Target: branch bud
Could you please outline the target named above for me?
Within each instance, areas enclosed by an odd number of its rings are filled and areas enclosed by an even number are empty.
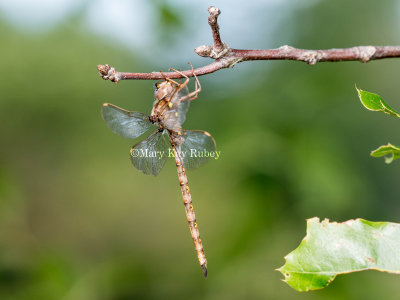
[[[98,65],[97,68],[101,77],[105,80],[109,79],[110,80],[113,82],[117,83],[120,79],[119,75],[116,71],[115,68],[111,67],[107,64],[103,65]]]
[[[194,49],[194,50],[199,56],[206,57],[211,57],[211,54],[213,50],[213,47],[211,46],[203,45]]]
[[[208,11],[210,15],[211,16],[215,18],[216,18],[220,15],[221,11],[217,8],[213,6],[210,6],[208,9]]]

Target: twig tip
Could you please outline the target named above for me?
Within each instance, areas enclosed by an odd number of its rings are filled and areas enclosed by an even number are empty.
[[[220,9],[213,6],[210,6],[208,9],[209,14],[214,17],[215,17],[219,16],[221,12]]]
[[[109,65],[105,64],[107,65],[97,65],[97,68],[101,76],[102,75],[107,75],[108,72],[110,68]]]
[[[113,82],[117,83],[121,78],[120,79],[120,74],[116,72],[115,68],[111,67],[107,64],[103,65],[97,65],[97,68],[101,77],[105,80],[109,79],[110,80]]]

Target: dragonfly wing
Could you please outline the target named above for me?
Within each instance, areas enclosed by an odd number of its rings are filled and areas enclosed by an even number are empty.
[[[186,86],[178,92],[176,96],[178,99],[177,103],[176,104],[176,110],[178,113],[178,122],[181,126],[185,121],[186,117],[186,113],[188,112],[190,104],[190,100],[188,99],[182,101],[182,99],[186,98],[189,93],[187,86]]]
[[[160,172],[164,165],[168,156],[168,149],[169,147],[166,141],[162,132],[158,131],[152,133],[148,138],[138,143],[130,149],[130,156],[133,166],[145,174],[149,175],[151,174],[155,176]]]
[[[110,129],[115,133],[127,138],[136,138],[140,136],[154,126],[146,115],[142,113],[133,111],[128,111],[111,104],[105,103],[102,107],[102,115],[104,120]]]
[[[182,133],[185,139],[181,147],[183,155],[184,165],[186,169],[193,169],[197,168],[205,163],[211,159],[211,157],[215,157],[216,147],[215,141],[211,135],[208,132],[199,130],[186,130]]]
[[[178,122],[181,126],[185,121],[186,117],[186,113],[188,112],[190,104],[190,101],[188,100],[186,101],[181,101],[177,109],[178,115]]]

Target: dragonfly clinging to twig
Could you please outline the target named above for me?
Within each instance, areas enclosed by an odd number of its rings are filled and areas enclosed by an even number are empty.
[[[190,79],[178,71],[174,70],[187,78],[182,84],[168,78],[157,83],[154,95],[155,100],[152,111],[150,116],[134,111],[128,111],[108,103],[103,104],[102,111],[103,118],[113,132],[127,138],[136,138],[153,128],[153,132],[146,138],[132,147],[130,153],[130,158],[133,165],[143,173],[157,175],[164,165],[168,156],[172,152],[175,159],[179,181],[190,231],[196,250],[199,262],[206,278],[207,274],[207,263],[196,220],[186,173],[186,169],[195,169],[206,162],[211,158],[196,154],[207,152],[214,153],[216,148],[215,141],[208,132],[197,130],[183,130],[182,127],[191,101],[196,99],[201,89],[200,83],[195,75],[195,91],[189,93],[187,85]]]

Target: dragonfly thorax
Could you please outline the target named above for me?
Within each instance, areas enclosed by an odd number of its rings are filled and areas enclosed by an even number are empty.
[[[190,103],[185,98],[188,93],[187,87],[178,85],[171,81],[165,80],[156,84],[155,99],[149,120],[153,123],[157,123],[158,126],[165,129],[176,132],[181,132],[182,130],[181,126],[184,121]]]
[[[158,101],[156,100],[155,102],[150,116],[149,119],[152,123],[156,123],[161,127],[169,129],[173,128],[169,128],[168,124],[165,124],[164,120],[168,123],[172,122],[175,117],[176,119],[176,116],[170,114],[172,108],[169,101],[167,99],[163,99]]]

